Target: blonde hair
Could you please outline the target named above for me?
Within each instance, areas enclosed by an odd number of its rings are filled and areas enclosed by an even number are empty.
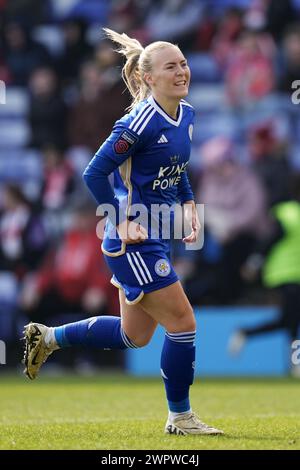
[[[107,36],[114,42],[121,46],[116,51],[126,57],[126,61],[122,69],[122,77],[129,91],[133,98],[132,102],[128,109],[132,109],[136,104],[142,101],[150,95],[151,91],[149,86],[146,82],[144,78],[145,73],[151,72],[152,68],[152,63],[151,59],[153,52],[163,49],[170,46],[179,47],[171,43],[163,41],[157,41],[150,44],[144,48],[138,40],[131,38],[125,33],[121,34],[107,28],[103,28]]]

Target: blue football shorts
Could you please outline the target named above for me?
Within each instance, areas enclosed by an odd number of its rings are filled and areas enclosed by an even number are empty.
[[[111,280],[112,284],[124,291],[127,304],[135,304],[139,302],[145,293],[149,293],[175,283],[178,279],[170,260],[168,252],[164,251],[162,247],[158,245],[150,251],[143,249],[143,244],[127,245],[125,254],[116,257],[104,255],[107,264],[113,273],[113,276]]]

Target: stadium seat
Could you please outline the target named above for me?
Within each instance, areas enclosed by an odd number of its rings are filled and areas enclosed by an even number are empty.
[[[29,98],[28,93],[25,89],[21,88],[7,87],[6,92],[6,104],[0,106],[0,148],[17,148],[24,147],[28,143],[30,135],[30,129],[26,118],[28,110]]]
[[[219,110],[226,106],[225,98],[225,94],[224,85],[220,84],[193,84],[190,89],[188,101],[195,107],[196,111]]]
[[[193,135],[193,140],[194,144],[201,144],[205,141],[215,136],[220,135],[227,136],[234,139],[237,138],[239,131],[239,125],[238,121],[234,117],[234,116],[227,112],[219,113],[213,112],[207,113],[199,113],[196,120]]]
[[[107,24],[108,20],[108,16],[110,8],[110,0],[102,0],[100,3],[99,0],[74,0],[63,2],[60,0],[51,0],[51,14],[54,20],[63,20],[73,18],[80,18],[85,19],[89,22],[96,22],[100,25],[103,24]]]
[[[41,157],[39,153],[33,150],[2,148],[0,146],[0,183],[13,181],[19,183],[23,188],[29,199],[35,200],[38,195],[41,183],[42,174]]]
[[[57,26],[51,25],[42,25],[35,28],[33,34],[33,38],[47,48],[48,51],[55,56],[60,54],[63,50],[64,46],[64,40],[61,28]]]
[[[3,117],[21,117],[25,116],[28,111],[29,101],[29,97],[28,92],[26,89],[19,87],[6,87],[6,102],[4,106],[0,106],[0,120]]]
[[[290,160],[293,167],[298,171],[300,171],[300,143],[299,143],[292,146],[290,154]]]
[[[188,63],[190,67],[194,83],[219,83],[222,79],[222,74],[220,69],[214,58],[211,54],[199,53],[194,53],[187,56]]]

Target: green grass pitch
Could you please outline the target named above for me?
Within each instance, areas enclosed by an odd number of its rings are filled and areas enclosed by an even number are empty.
[[[104,449],[108,450],[129,449],[199,450],[208,449],[300,449],[300,412],[299,403],[300,381],[289,379],[211,379],[196,380],[191,395],[193,408],[205,421],[223,429],[227,433],[223,436],[168,436],[163,433],[166,416],[166,406],[163,386],[160,379],[140,379],[117,375],[89,378],[78,377],[52,378],[43,376],[32,382],[22,377],[0,376],[0,449]]]

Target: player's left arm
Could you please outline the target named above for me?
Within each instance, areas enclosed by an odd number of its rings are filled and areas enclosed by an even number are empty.
[[[181,179],[179,183],[178,188],[177,196],[179,200],[183,207],[184,215],[184,219],[190,224],[191,230],[190,234],[182,240],[185,243],[192,243],[196,241],[199,235],[200,229],[201,227],[192,189],[186,171],[181,175]]]
[[[196,242],[200,232],[201,226],[198,214],[196,205],[194,200],[188,200],[190,201],[186,201],[183,205],[184,215],[185,222],[186,221],[190,224],[191,228],[191,230],[190,234],[186,237],[184,237],[182,241],[185,243],[191,243]]]

